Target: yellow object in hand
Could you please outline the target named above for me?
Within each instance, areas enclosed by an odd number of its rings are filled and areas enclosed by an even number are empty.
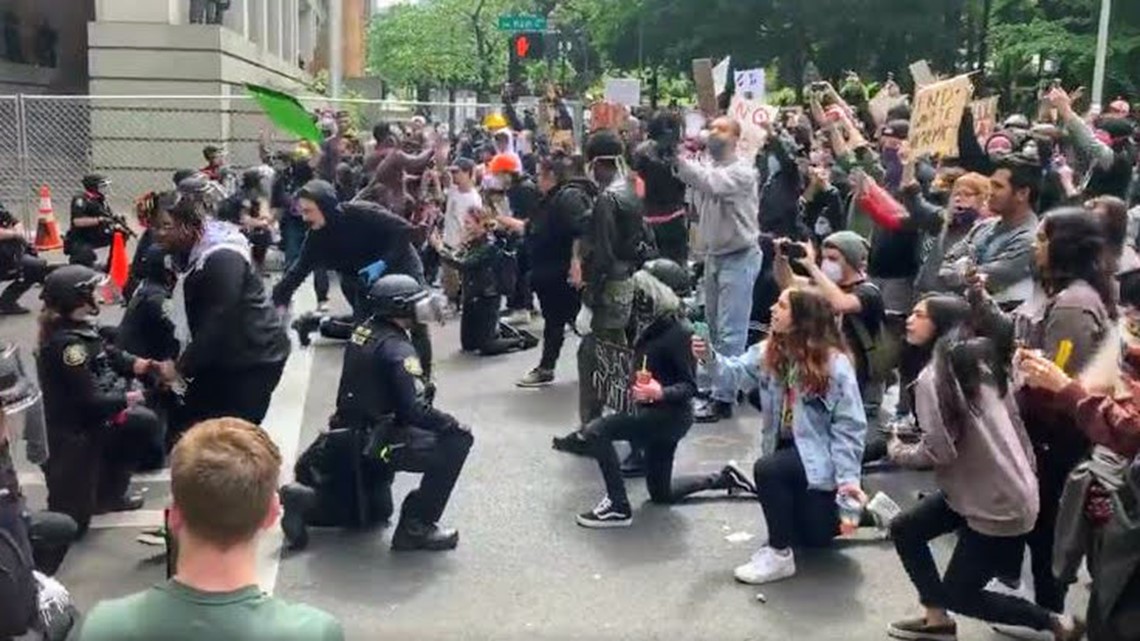
[[[1054,360],[1054,364],[1061,369],[1065,370],[1067,364],[1071,357],[1073,349],[1073,344],[1071,340],[1065,339],[1060,341]]]

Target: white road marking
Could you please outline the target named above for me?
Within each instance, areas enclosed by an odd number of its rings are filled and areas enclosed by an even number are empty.
[[[163,526],[163,519],[164,509],[142,509],[128,512],[116,512],[94,516],[90,524],[90,529],[139,528],[151,529]]]

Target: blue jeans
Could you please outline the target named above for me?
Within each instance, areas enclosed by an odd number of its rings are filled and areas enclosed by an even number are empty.
[[[762,268],[762,254],[758,246],[754,246],[730,254],[707,257],[705,262],[704,281],[705,313],[714,350],[723,356],[738,356],[746,350],[748,328],[751,316],[753,299],[753,288]],[[721,387],[713,382],[710,396],[716,401],[735,402],[736,390],[730,387]],[[699,382],[703,391],[709,389],[709,376],[702,376]]]

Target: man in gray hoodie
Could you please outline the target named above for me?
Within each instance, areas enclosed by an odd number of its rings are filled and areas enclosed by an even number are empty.
[[[748,325],[751,312],[753,287],[761,269],[762,257],[758,244],[758,173],[751,158],[738,157],[737,150],[741,132],[740,124],[726,116],[713,120],[707,145],[708,159],[695,160],[678,153],[676,164],[677,177],[689,187],[693,203],[699,216],[698,241],[705,253],[704,286],[705,308],[712,344],[717,354],[731,357],[743,353],[746,347]],[[731,416],[736,390],[713,385],[709,401],[697,407],[695,418],[698,422],[714,422]]]

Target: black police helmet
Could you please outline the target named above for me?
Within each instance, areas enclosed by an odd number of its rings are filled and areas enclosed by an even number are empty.
[[[98,174],[87,174],[82,179],[82,186],[89,191],[98,191],[109,182],[108,181],[105,176]]]
[[[376,317],[391,319],[401,318],[410,319],[414,318],[416,303],[430,296],[430,292],[414,278],[401,274],[390,274],[377,279],[370,289],[368,295],[368,300],[370,311]]]
[[[646,262],[643,266],[644,270],[667,286],[680,297],[688,296],[691,292],[691,280],[688,269],[669,259],[660,258]]]
[[[79,265],[68,265],[57,268],[45,279],[40,297],[46,306],[60,313],[67,314],[86,304],[96,306],[94,294],[96,289],[104,280],[104,275],[90,268]]]

